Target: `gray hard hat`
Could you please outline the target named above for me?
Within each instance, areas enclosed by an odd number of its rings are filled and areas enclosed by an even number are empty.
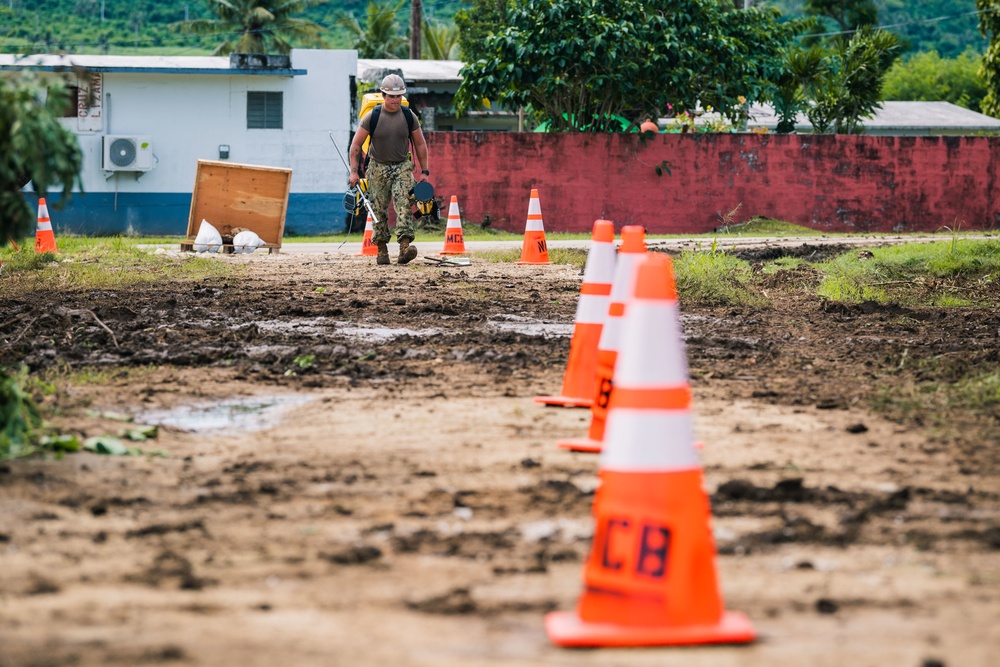
[[[380,89],[384,94],[393,95],[404,95],[406,91],[405,83],[399,75],[391,74],[383,78]]]

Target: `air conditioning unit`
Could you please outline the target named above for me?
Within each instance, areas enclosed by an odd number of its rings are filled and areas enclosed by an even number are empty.
[[[150,136],[126,136],[104,135],[103,140],[103,170],[108,171],[148,171],[154,168],[153,150]]]

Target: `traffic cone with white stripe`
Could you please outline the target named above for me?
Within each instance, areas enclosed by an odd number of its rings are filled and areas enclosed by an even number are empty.
[[[453,195],[451,197],[447,222],[446,227],[446,238],[444,248],[439,254],[443,255],[462,254],[466,252],[458,203],[457,196]]]
[[[588,254],[574,324],[574,329],[560,396],[537,396],[534,401],[548,405],[571,407],[591,407],[594,397],[594,379],[596,374],[598,345],[607,313],[616,261],[613,222],[606,220],[596,220],[593,226],[591,245]]]
[[[42,253],[48,252],[57,253],[56,242],[47,207],[46,200],[40,197],[38,207],[35,243],[35,252]]]
[[[538,189],[531,189],[528,212],[522,249],[521,259],[517,264],[551,264],[548,253],[539,198]]]
[[[626,305],[635,283],[635,267],[646,254],[644,227],[632,225],[624,227],[621,233],[622,243],[618,253],[606,319],[603,326],[598,346],[596,372],[591,381],[591,421],[587,437],[582,439],[569,439],[558,441],[557,445],[562,448],[582,452],[600,452],[603,440],[608,402],[612,389],[616,359],[621,349],[622,320],[626,312]]]
[[[600,462],[600,485],[593,503],[595,530],[591,551],[584,569],[584,591],[574,612],[556,612],[546,615],[545,626],[549,639],[560,646],[641,646],[751,642],[756,634],[745,614],[725,610],[718,583],[709,501],[703,486],[703,474],[694,441],[690,391],[672,263],[668,257],[654,253],[639,264],[635,288],[625,316],[623,338],[608,415],[605,446]]]
[[[361,252],[355,254],[355,256],[377,256],[378,252],[377,246],[372,242],[373,234],[373,220],[370,213],[368,213],[364,232],[362,250]]]

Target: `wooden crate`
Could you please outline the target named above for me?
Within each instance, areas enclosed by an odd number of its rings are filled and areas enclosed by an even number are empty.
[[[219,161],[198,160],[187,231],[188,241],[180,245],[182,250],[191,251],[202,220],[207,220],[225,237],[232,237],[234,228],[243,228],[255,232],[265,243],[271,254],[280,252],[286,216],[292,170]],[[232,251],[232,243],[224,244],[223,251]]]

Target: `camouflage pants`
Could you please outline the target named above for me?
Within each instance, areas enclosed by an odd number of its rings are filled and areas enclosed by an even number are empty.
[[[369,180],[368,196],[378,220],[373,226],[372,243],[389,243],[392,235],[388,227],[387,216],[389,200],[392,199],[396,215],[396,241],[403,239],[413,240],[415,236],[412,209],[416,202],[411,193],[415,183],[413,173],[414,165],[410,159],[396,164],[387,164],[371,161],[368,166],[366,175]]]

